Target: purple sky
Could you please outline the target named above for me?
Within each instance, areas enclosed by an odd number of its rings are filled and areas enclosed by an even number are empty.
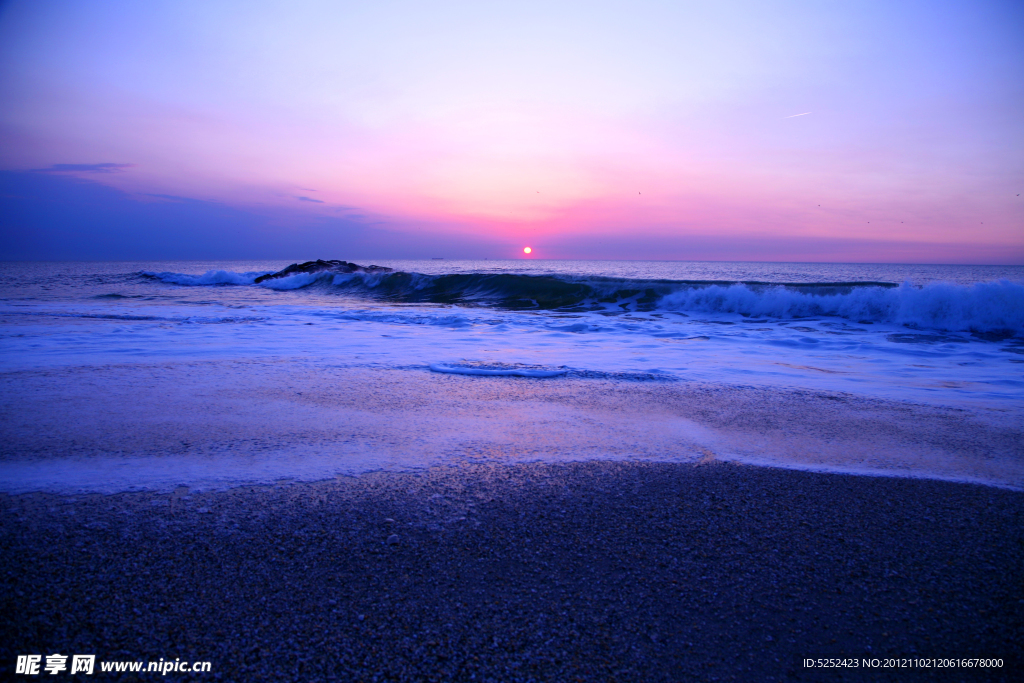
[[[517,257],[528,244],[537,258],[619,258],[987,263],[1024,264],[1024,4],[1017,2],[598,2],[348,2],[12,0],[0,6],[0,258],[328,258]]]

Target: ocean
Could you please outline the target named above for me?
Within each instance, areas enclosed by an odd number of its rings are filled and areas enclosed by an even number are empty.
[[[392,272],[302,273],[255,283],[256,277],[281,270],[292,261],[1,263],[0,273],[0,371],[4,380],[0,490],[76,492],[223,486],[355,475],[378,470],[408,470],[459,463],[637,459],[679,462],[725,460],[814,470],[971,481],[1012,488],[1024,486],[1024,267],[926,265],[430,259],[359,261],[389,268]]]

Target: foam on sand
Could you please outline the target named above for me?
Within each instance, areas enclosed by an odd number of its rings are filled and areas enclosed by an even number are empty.
[[[547,378],[565,375],[568,370],[562,369],[553,370],[538,368],[509,366],[505,367],[488,367],[477,365],[438,364],[429,365],[431,371],[441,373],[484,376],[513,376],[535,378]]]
[[[67,368],[5,373],[0,398],[0,412],[9,417],[0,426],[0,489],[8,492],[166,490],[182,485],[206,489],[287,479],[310,481],[377,471],[414,471],[442,465],[588,461],[702,462],[724,460],[798,469],[933,478],[1024,489],[1024,423],[1020,410],[998,411],[955,409],[830,394],[684,383],[628,382],[570,377],[551,382],[525,381],[519,376],[474,376],[418,370],[379,370],[327,367],[318,364],[205,361],[201,362]]]

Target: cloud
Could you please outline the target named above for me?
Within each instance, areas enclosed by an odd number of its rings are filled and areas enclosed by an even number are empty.
[[[183,202],[197,202],[202,201],[196,199],[174,195],[149,193],[143,193],[141,196],[151,197],[167,201],[180,203]]]
[[[317,203],[324,203],[324,201],[304,196],[295,197],[299,200],[302,201]]]
[[[54,164],[47,168],[32,169],[37,172],[50,173],[114,173],[135,166],[135,164],[109,163],[85,164]]]
[[[412,234],[345,216],[321,216],[295,205],[235,207],[215,202],[174,195],[134,195],[98,182],[99,176],[0,170],[0,260],[196,260],[246,259],[298,262],[319,258],[355,261],[388,258],[427,258],[440,253],[451,258],[484,258],[501,254],[501,243],[484,236],[448,235],[426,227]]]

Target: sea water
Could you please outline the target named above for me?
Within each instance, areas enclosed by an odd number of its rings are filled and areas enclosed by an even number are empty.
[[[1020,440],[1024,401],[1024,267],[919,265],[433,259],[424,261],[372,261],[392,272],[304,273],[254,283],[291,262],[0,263],[0,366],[5,382],[0,489],[105,490],[317,477],[452,463],[470,453],[502,461],[645,457],[690,462],[704,455],[781,466],[960,479],[1020,488],[1024,483]],[[356,407],[300,404],[311,395],[328,396],[327,378],[375,395]],[[860,434],[869,413],[875,430],[904,420],[888,441]],[[288,384],[290,398],[275,397],[275,412],[252,397]],[[409,400],[436,401],[422,416],[393,406]],[[774,414],[785,427],[749,427],[753,420]],[[200,451],[168,447],[167,429]],[[488,386],[514,397],[497,409]],[[957,432],[974,434],[971,443],[955,444]],[[314,438],[312,422],[334,425]],[[391,387],[388,402],[378,395],[382,384]]]

